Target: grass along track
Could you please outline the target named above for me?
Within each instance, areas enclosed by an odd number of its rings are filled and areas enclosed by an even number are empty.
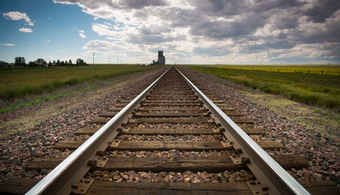
[[[0,69],[0,99],[12,99],[21,97],[32,94],[39,94],[52,91],[64,85],[74,85],[82,83],[94,81],[100,79],[104,79],[135,72],[156,68],[154,67],[140,67],[125,65],[114,65],[110,66],[104,65],[97,65],[93,66],[52,67],[48,68],[22,68],[14,70],[10,69]]]
[[[221,78],[229,80],[236,83],[245,85],[254,89],[258,89],[267,93],[284,95],[285,96],[292,100],[304,103],[309,105],[313,105],[340,110],[340,81],[339,76],[329,75],[324,75],[292,73],[258,71],[223,68],[219,67],[199,66],[185,66],[188,68],[201,72],[215,75]]]
[[[139,67],[124,65],[97,65],[93,66],[69,67],[34,68],[23,68],[14,70],[10,69],[6,69],[0,70],[0,114],[3,113],[20,108],[38,104],[47,101],[85,91],[110,83],[110,81],[105,81],[104,79],[112,78],[118,76],[146,70],[154,69],[156,67]]]

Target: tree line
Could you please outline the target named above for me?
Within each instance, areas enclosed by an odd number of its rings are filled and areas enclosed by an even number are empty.
[[[28,63],[26,63],[26,61],[25,57],[15,57],[15,65],[19,66],[30,67],[38,67],[42,66],[46,67],[59,66],[76,66],[87,65],[87,64],[83,59],[79,58],[76,61],[76,63],[73,63],[71,59],[69,61],[65,60],[66,61],[61,61],[58,59],[57,61],[53,60],[53,62],[49,61],[48,64],[43,58],[39,58],[35,61],[31,61]]]

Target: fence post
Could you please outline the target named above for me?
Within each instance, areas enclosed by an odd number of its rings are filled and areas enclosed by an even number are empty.
[[[322,76],[323,74],[323,69],[321,72]]]
[[[308,74],[310,74],[310,71],[308,69]]]
[[[279,68],[278,71],[279,73]]]

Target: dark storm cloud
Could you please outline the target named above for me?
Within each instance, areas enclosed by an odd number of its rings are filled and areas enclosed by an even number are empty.
[[[269,17],[264,13],[257,14],[252,13],[248,14],[244,14],[239,16],[233,20],[230,21],[226,20],[218,20],[212,21],[208,17],[206,21],[202,21],[198,23],[191,26],[190,32],[192,35],[205,37],[220,40],[232,38],[233,39],[238,39],[250,35],[254,34],[258,29],[263,27],[267,22]]]
[[[154,15],[158,16],[162,21],[166,21],[170,26],[171,28],[184,27],[189,27],[198,24],[207,20],[207,16],[206,15],[201,13],[196,9],[185,9],[179,8],[175,7],[177,8],[159,9],[158,9],[150,11],[151,14]]]
[[[149,26],[142,26],[139,30],[142,35],[159,35],[163,33],[170,33],[171,31],[172,30],[168,27],[163,25],[164,26],[156,25],[151,25]]]
[[[247,44],[241,47],[244,53],[251,53],[258,52],[267,51],[271,49],[290,49],[294,47],[295,47],[296,44],[293,42],[286,40],[276,40],[268,42],[261,44]]]
[[[136,29],[138,33],[131,33],[127,34],[127,42],[137,44],[147,44],[151,45],[159,43],[170,42],[177,40],[183,40],[187,38],[185,37],[180,35],[176,36],[176,37],[171,34],[172,29],[165,25],[152,25],[148,26],[144,25]]]
[[[229,53],[228,49],[220,47],[196,47],[193,49],[193,53],[198,55],[209,56],[222,56],[227,54],[228,53]]]
[[[167,4],[168,3],[164,0],[122,0],[115,4],[117,7],[121,7],[127,9],[141,9],[145,7],[154,6],[166,6]]]
[[[129,34],[127,37],[126,41],[129,43],[138,44],[154,45],[170,42],[181,40],[185,40],[187,38],[184,36],[179,36],[175,37],[167,35],[159,34]]]
[[[253,12],[258,14],[274,9],[286,9],[292,7],[301,6],[305,3],[298,2],[297,0],[255,0],[251,1],[247,0],[221,0],[217,1],[215,0],[201,1],[191,0],[190,3],[203,13],[210,15],[227,16],[231,16],[236,15]]]
[[[340,44],[340,11],[338,11],[338,17],[336,18],[329,18],[326,20],[324,24],[318,23],[314,26],[308,26],[304,28],[292,30],[289,35],[293,41],[295,41],[299,43],[309,44],[322,43],[336,43]]]
[[[240,37],[249,36],[255,33],[259,29],[270,23],[277,28],[282,29],[290,29],[295,28],[298,24],[298,18],[302,16],[296,13],[296,8],[286,9],[292,6],[301,5],[295,1],[257,1],[252,5],[250,5],[249,1],[204,1],[200,2],[194,1],[190,2],[194,9],[188,9],[186,10],[178,8],[173,9],[163,12],[160,10],[163,14],[157,14],[165,20],[171,21],[170,22],[171,27],[189,27],[191,36],[202,36],[208,38],[220,40],[232,38],[233,39],[239,39]],[[283,33],[281,37],[285,37]]]
[[[335,11],[339,10],[340,8],[340,1],[338,0],[318,0],[313,4],[311,8],[307,9],[307,10],[305,13],[306,17],[307,15],[309,19],[314,22],[325,22],[325,20],[333,15]]]
[[[267,23],[268,23],[272,26],[277,29],[292,29],[296,28],[299,24],[299,19],[300,17],[301,19],[302,15],[296,7],[293,7],[289,9],[276,10],[272,10],[268,13],[269,15],[269,19]]]
[[[237,38],[241,36],[245,36],[251,33],[254,33],[256,29],[260,24],[241,22],[242,21],[234,22],[219,21],[215,21],[213,22],[209,22],[201,23],[191,27],[190,32],[193,35],[197,36],[201,36],[214,39],[221,39],[219,40],[230,38]]]
[[[328,1],[318,1],[314,4],[310,5],[306,12],[303,7],[308,2],[299,2],[295,0],[255,0],[251,2],[247,0],[233,1],[226,0],[220,1],[209,0],[204,2],[190,1],[191,5],[196,8],[190,12],[199,13],[205,13],[206,17],[202,17],[199,22],[192,20],[187,20],[181,15],[181,23],[189,24],[190,28],[190,34],[193,36],[201,36],[209,39],[220,40],[230,39],[239,44],[242,52],[247,53],[267,51],[271,49],[290,49],[300,44],[310,44],[332,42],[336,42],[340,43],[340,20],[332,20],[335,11],[339,10],[340,1],[326,0]],[[303,25],[302,21],[299,19],[306,15],[311,20],[315,22],[324,22],[324,25],[318,29],[318,27]],[[276,35],[254,35],[259,29],[267,27],[269,32],[277,31]],[[265,43],[259,44],[247,44],[251,41],[257,40]],[[214,17],[226,18],[228,20],[214,20]],[[196,49],[194,52],[202,51]]]

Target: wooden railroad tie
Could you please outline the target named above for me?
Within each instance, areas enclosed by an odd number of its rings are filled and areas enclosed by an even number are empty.
[[[133,123],[211,123],[215,122],[211,119],[203,117],[192,117],[190,118],[169,118],[171,119],[164,118],[166,119],[160,118],[138,118],[132,119],[128,122]],[[108,118],[98,117],[100,118],[95,118],[90,121],[89,123],[92,124],[105,124],[112,118]],[[233,121],[238,124],[252,124],[255,123],[251,120],[244,118],[232,118]]]
[[[134,134],[155,135],[188,135],[186,134],[193,135],[209,135],[220,134],[220,131],[216,129],[211,128],[205,129],[158,129],[138,128],[134,128],[130,129],[126,129],[123,131],[119,133],[122,134],[127,134],[131,135]],[[87,134],[91,134],[91,135],[98,131],[101,126],[102,125],[99,125],[94,128],[90,126],[81,128],[79,130],[75,132],[76,135]],[[242,128],[244,132],[245,132],[249,135],[261,135],[265,134],[265,130],[258,128]]]
[[[146,150],[150,151],[159,150],[169,150],[174,149],[182,151],[191,151],[212,150],[223,150],[232,149],[232,147],[223,147],[222,143],[216,141],[212,142],[206,141],[202,142],[198,142],[168,141],[165,142],[161,141],[121,141],[118,147],[113,147],[109,146],[106,150],[128,150],[133,151]],[[67,149],[73,150],[78,148],[85,141],[63,141],[56,144],[54,148],[63,151]],[[260,145],[263,149],[275,149],[286,148],[283,144],[277,141],[256,141],[256,143]]]
[[[95,168],[96,170],[123,171],[127,171],[131,170],[138,171],[150,171],[154,172],[165,171],[185,171],[189,170],[193,172],[199,171],[214,172],[222,172],[228,170],[239,171],[243,169],[247,169],[246,166],[239,165],[235,165],[232,160],[228,157],[187,157],[147,158],[138,158],[116,157],[109,157],[108,161],[104,167],[99,167]],[[287,170],[293,169],[300,169],[308,167],[308,161],[304,158],[298,155],[276,155],[272,156],[281,166]],[[35,159],[24,168],[28,171],[34,170],[49,169],[53,169],[60,163],[65,159],[62,158],[46,158],[42,159]]]

